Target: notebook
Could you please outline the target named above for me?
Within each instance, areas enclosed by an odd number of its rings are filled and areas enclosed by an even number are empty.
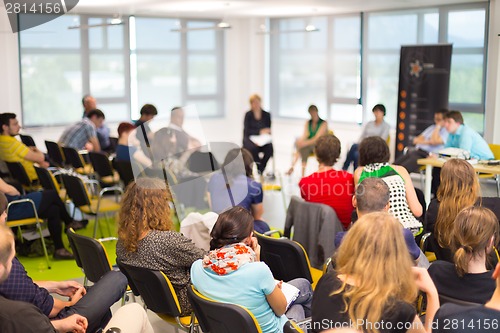
[[[288,283],[284,282],[282,282],[282,284],[281,289],[287,301],[287,305],[286,309],[288,310],[288,309],[298,297],[300,293],[300,290],[294,286]],[[281,281],[275,280],[276,284],[277,284]]]

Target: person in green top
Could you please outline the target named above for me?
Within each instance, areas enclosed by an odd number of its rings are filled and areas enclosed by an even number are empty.
[[[308,157],[312,155],[314,151],[314,147],[316,142],[319,137],[328,133],[328,126],[327,122],[320,118],[318,112],[318,108],[314,105],[310,105],[308,109],[311,119],[305,122],[304,131],[302,136],[296,140],[295,145],[296,150],[295,150],[291,167],[290,168],[287,173],[287,175],[292,174],[294,170],[294,166],[298,160],[300,155],[302,162],[302,177],[304,177],[305,171],[306,166]]]

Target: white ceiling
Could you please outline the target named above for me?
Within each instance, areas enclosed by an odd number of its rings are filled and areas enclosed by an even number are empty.
[[[425,6],[476,2],[484,2],[484,0],[228,0],[224,1],[212,0],[79,0],[78,6],[71,12],[78,13],[107,14],[132,14],[150,16],[191,17],[217,18],[246,17],[273,17],[296,16],[312,16],[330,14],[392,9],[424,7]]]

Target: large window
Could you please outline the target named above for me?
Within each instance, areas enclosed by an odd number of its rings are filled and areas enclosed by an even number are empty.
[[[217,22],[210,20],[183,20],[148,18],[131,18],[120,25],[108,25],[112,17],[99,17],[91,15],[64,15],[40,26],[19,33],[22,91],[23,122],[25,126],[40,126],[63,125],[80,120],[83,110],[81,99],[83,94],[89,93],[96,97],[99,107],[106,115],[106,119],[112,122],[125,121],[138,118],[140,107],[146,103],[155,104],[160,111],[170,110],[174,106],[194,104],[201,117],[220,116],[224,114],[223,59],[223,32],[215,30],[190,30],[186,32],[170,32],[178,25],[185,28],[196,28],[213,27]],[[20,15],[20,21],[33,19],[32,15]],[[80,26],[80,29],[67,29],[71,26]]]
[[[271,19],[271,30],[275,32],[271,36],[271,110],[280,117],[308,118],[307,109],[310,104],[318,106],[321,116],[334,120],[347,121],[360,121],[360,31],[361,23],[359,14],[355,15],[332,17],[279,19]],[[314,25],[317,31],[305,32],[306,25]]]
[[[137,96],[131,99],[138,102],[133,104],[133,114],[137,115],[141,106],[146,103],[153,103],[161,110],[170,110],[173,106],[188,105],[195,105],[198,113],[201,117],[223,116],[224,106],[224,93],[222,76],[223,70],[223,31],[203,28],[213,28],[217,22],[212,20],[179,20],[160,18],[130,18],[135,30],[135,47],[132,47],[132,56],[136,63],[132,65],[136,72],[132,80],[136,77],[137,91]],[[185,28],[186,32],[179,32],[171,31],[174,27]]]
[[[303,33],[278,33],[271,35],[270,43],[271,47],[270,73],[271,83],[271,106],[275,115],[283,117],[306,118],[307,104],[316,103],[322,112],[332,121],[355,122],[368,121],[373,118],[371,108],[378,103],[386,104],[387,110],[386,120],[395,127],[396,119],[400,49],[402,45],[449,43],[453,44],[449,100],[449,108],[462,111],[467,124],[480,132],[484,130],[485,62],[486,46],[487,4],[477,4],[446,6],[398,11],[373,12],[357,15],[311,18],[287,18],[271,20],[272,31],[302,29],[309,21],[319,28],[319,32]]]

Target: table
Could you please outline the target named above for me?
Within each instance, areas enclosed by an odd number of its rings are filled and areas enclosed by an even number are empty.
[[[429,205],[431,198],[431,191],[432,171],[433,167],[442,167],[446,160],[438,158],[425,158],[417,160],[418,165],[422,165],[425,166],[425,183],[424,192],[426,204]],[[500,175],[500,166],[493,166],[481,164],[477,163],[472,165],[475,171],[479,173],[487,173],[496,175]]]

